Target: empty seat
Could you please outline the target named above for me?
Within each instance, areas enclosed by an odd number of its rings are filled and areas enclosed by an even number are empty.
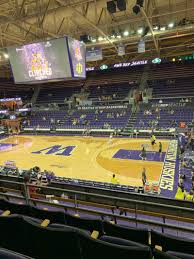
[[[28,237],[25,237],[28,239],[31,246],[31,256],[37,259],[51,259],[55,258],[74,259],[81,259],[80,251],[79,239],[77,233],[79,231],[72,228],[68,228],[58,229],[46,227],[42,227],[28,219],[24,219],[25,224],[26,232],[28,233]]]
[[[18,204],[9,202],[3,199],[1,199],[0,202],[0,209],[5,211],[6,210],[10,210],[11,214],[12,214],[29,215],[30,217],[30,206],[22,204]]]
[[[160,251],[156,249],[153,250],[154,259],[180,259],[180,258],[173,255],[168,254],[165,252]]]
[[[191,240],[184,238],[175,237],[170,235],[162,234],[152,230],[151,233],[151,243],[152,247],[155,247],[155,245],[161,246],[163,251],[174,251],[183,253],[186,252],[189,254],[193,254],[194,256],[194,240]]]
[[[97,219],[88,219],[74,216],[67,214],[65,214],[65,216],[66,224],[72,226],[87,230],[91,232],[94,230],[99,231],[100,233],[104,232],[102,230],[102,221],[101,221]]]
[[[13,251],[1,248],[0,249],[0,259],[25,259],[29,258],[30,259],[30,258],[24,255],[14,252]]]
[[[80,242],[82,249],[82,258],[85,259],[97,259],[101,258],[112,259],[116,259],[120,258],[125,259],[131,258],[136,259],[147,259],[151,258],[151,251],[149,247],[141,247],[143,248],[137,247],[133,247],[113,244],[92,238],[85,235],[80,236]]]
[[[19,253],[27,255],[32,256],[31,252],[31,246],[29,237],[28,232],[26,228],[26,225],[23,220],[23,217],[17,214],[6,217],[4,217],[0,216],[0,247],[1,247],[12,250]]]
[[[38,218],[43,220],[45,219],[49,219],[51,223],[57,223],[64,224],[65,222],[65,217],[63,212],[61,211],[51,211],[40,209],[35,207],[31,207],[31,211],[30,216],[33,217]]]
[[[167,251],[167,254],[174,256],[178,257],[176,258],[187,259],[194,259],[194,255],[189,254],[185,253],[181,253],[173,251]]]
[[[132,241],[128,240],[115,237],[103,235],[103,236],[99,238],[99,240],[114,244],[127,246],[136,247],[145,247],[145,245]]]
[[[117,225],[105,221],[104,220],[103,225],[104,232],[106,235],[113,236],[129,240],[137,242],[148,245],[148,230],[144,229],[140,229],[128,227],[125,227]]]

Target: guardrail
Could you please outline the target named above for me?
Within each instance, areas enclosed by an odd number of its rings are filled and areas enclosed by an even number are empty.
[[[0,180],[0,186],[4,183],[9,183],[14,184],[17,190],[20,190],[23,196],[16,194],[10,193],[6,193],[4,187],[0,187],[1,190],[0,196],[5,198],[9,200],[12,199],[22,201],[26,204],[33,205],[46,205],[50,207],[62,208],[66,211],[73,210],[77,213],[81,212],[88,214],[95,214],[100,215],[102,219],[106,216],[112,219],[116,222],[119,220],[123,220],[129,222],[135,222],[136,226],[139,222],[140,223],[153,226],[161,227],[163,232],[165,227],[172,230],[183,231],[190,233],[194,233],[194,228],[189,227],[185,227],[173,224],[167,224],[166,221],[168,218],[176,220],[180,222],[189,222],[194,224],[193,213],[194,215],[194,208],[188,208],[170,205],[166,204],[162,204],[155,202],[118,197],[114,197],[106,195],[85,192],[44,186],[40,186],[31,184],[27,184],[19,182],[8,181],[4,180]],[[145,211],[147,214],[145,215],[156,215],[162,219],[162,222],[158,220],[152,220],[140,218],[138,216],[141,211],[142,215]],[[118,215],[118,209],[122,209],[127,211],[128,209],[134,213],[134,217],[123,215]],[[62,204],[56,204],[46,200],[46,195],[54,195],[54,199],[65,202]],[[33,188],[31,187],[38,188],[41,194],[37,194],[36,198],[30,196],[29,188]],[[108,211],[99,210],[95,210],[94,207],[102,206],[112,206],[112,213]],[[84,202],[92,204],[92,208],[86,208],[80,207],[80,204],[83,204],[83,200]],[[63,193],[67,198],[61,198]],[[71,202],[71,206],[66,203]]]
[[[82,133],[86,131],[86,128],[61,128],[63,129],[59,128],[56,128],[56,132],[82,132]],[[35,127],[37,128],[23,128],[24,132],[51,132],[49,131],[53,129],[51,128],[44,128],[38,127],[40,128]],[[90,132],[93,133],[93,132],[98,133],[108,133],[115,132],[115,129],[97,129],[93,128],[95,129],[90,129]],[[120,130],[119,131],[120,133]]]
[[[77,193],[75,192],[80,192],[90,194],[103,195],[107,196],[112,197],[115,199],[120,198],[140,201],[145,202],[153,202],[159,204],[167,205],[184,208],[193,208],[193,202],[184,200],[178,200],[171,198],[155,195],[139,193],[137,193],[133,191],[127,191],[120,189],[116,188],[117,186],[110,184],[113,188],[108,189],[98,186],[92,185],[94,186],[88,185],[75,183],[72,181],[67,183],[63,181],[51,181],[50,185],[49,183],[49,188],[53,188],[52,189],[53,194],[58,195],[57,191],[56,192],[53,190],[60,190],[58,189],[69,191],[67,190]],[[23,181],[23,177],[13,176],[0,175],[0,185],[7,188],[13,188],[18,189],[16,184],[14,183],[22,183]],[[45,195],[50,194],[45,187],[44,193],[45,191]]]
[[[139,135],[140,134],[149,135],[153,132],[158,135],[167,135],[174,136],[175,132],[175,128],[170,128],[168,129],[155,130],[143,129],[133,129],[128,133],[124,134],[122,133],[124,135],[132,134],[135,136]],[[57,133],[79,133],[84,133],[86,130],[86,128],[56,128],[55,131]],[[23,131],[27,133],[28,132],[34,132],[32,133],[41,132],[49,132],[53,129],[51,128],[40,128],[42,127],[36,128],[31,127],[29,128],[24,128]],[[115,129],[100,129],[90,128],[90,133],[114,133],[115,131]],[[117,129],[117,133],[120,133],[121,131],[121,129]]]

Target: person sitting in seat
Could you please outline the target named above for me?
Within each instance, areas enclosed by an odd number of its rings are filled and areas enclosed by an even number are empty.
[[[74,118],[72,121],[72,124],[73,126],[76,125],[76,122]]]
[[[114,173],[112,176],[111,183],[114,184],[119,184],[119,182]]]
[[[144,127],[144,121],[142,120],[141,119],[139,123],[140,127]]]
[[[39,189],[38,187],[32,186],[27,187],[29,188],[29,192],[30,198],[35,199],[37,198],[37,193]],[[34,184],[31,179],[29,183],[31,184]]]
[[[194,198],[193,194],[193,190],[189,190],[191,191],[186,195],[186,200],[191,201],[193,201]]]
[[[184,188],[183,184],[179,183],[178,186],[177,191],[175,197],[175,199],[184,200],[185,197]]]
[[[192,185],[194,188],[194,170],[192,170]]]

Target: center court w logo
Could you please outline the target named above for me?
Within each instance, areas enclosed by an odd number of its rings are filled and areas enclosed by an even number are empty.
[[[55,145],[47,148],[32,152],[32,154],[42,154],[49,155],[51,154],[65,156],[70,156],[72,152],[76,147],[77,146],[68,146],[64,147],[61,145]]]

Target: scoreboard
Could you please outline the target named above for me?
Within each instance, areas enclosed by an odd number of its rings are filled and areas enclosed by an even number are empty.
[[[86,74],[85,53],[85,44],[79,41],[69,37],[64,37],[62,38],[54,39],[42,42],[39,42],[21,46],[12,47],[8,47],[9,58],[14,78],[15,83],[38,83],[42,82],[64,80],[78,78],[85,78]]]

